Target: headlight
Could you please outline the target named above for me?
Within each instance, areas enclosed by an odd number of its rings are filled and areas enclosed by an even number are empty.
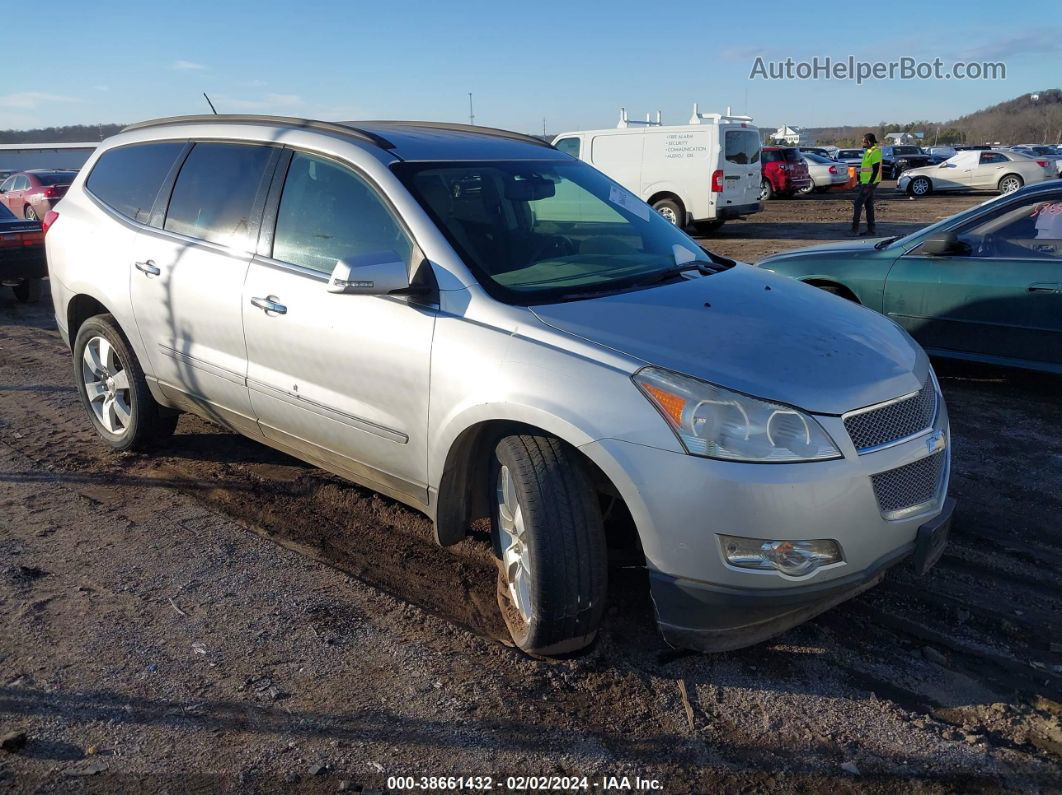
[[[795,408],[750,397],[691,377],[654,367],[647,367],[634,374],[634,381],[667,421],[689,454],[727,460],[753,462],[789,462],[833,459],[841,457],[840,451],[816,420]]]

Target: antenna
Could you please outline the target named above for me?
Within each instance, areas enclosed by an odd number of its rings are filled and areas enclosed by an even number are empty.
[[[217,112],[213,104],[210,99],[204,91],[203,95],[211,109],[214,115],[217,115]]]
[[[472,92],[468,92],[469,102],[469,124],[474,126],[475,122],[474,123],[475,116],[474,118],[473,105]]]

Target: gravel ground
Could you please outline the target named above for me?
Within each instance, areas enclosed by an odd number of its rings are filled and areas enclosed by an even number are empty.
[[[711,657],[669,650],[655,633],[642,572],[618,566],[610,572],[610,607],[600,639],[588,653],[563,661],[533,661],[507,645],[493,599],[493,566],[482,534],[446,551],[433,547],[429,521],[401,505],[191,417],[182,417],[176,437],[152,457],[111,454],[95,442],[74,393],[69,357],[55,330],[49,304],[17,306],[4,291],[0,313],[0,747],[0,788],[18,792],[211,791],[383,791],[389,776],[482,775],[504,790],[507,776],[587,775],[590,790],[608,791],[608,776],[653,779],[664,792],[836,790],[937,792],[979,789],[1062,791],[1062,667],[1059,596],[1062,579],[1062,415],[1057,378],[938,363],[955,433],[953,493],[960,501],[951,543],[939,565],[925,578],[896,569],[883,585],[768,644]],[[808,242],[840,238],[848,224],[848,197],[829,195],[772,202],[755,220],[729,224],[706,244],[724,254],[748,260]],[[878,202],[881,234],[904,233],[982,199],[947,197]]]

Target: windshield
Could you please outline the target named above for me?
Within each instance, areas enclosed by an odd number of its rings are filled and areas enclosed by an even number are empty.
[[[914,146],[894,146],[892,149],[894,154],[901,155],[905,155],[920,154],[921,152],[919,148]]]
[[[804,158],[809,161],[820,164],[831,164],[835,162],[828,158],[809,152],[804,152]]]
[[[862,150],[849,149],[851,150],[841,150],[838,154],[838,158],[861,158],[863,153]]]
[[[622,187],[585,163],[556,161],[517,161],[509,162],[396,163],[392,168],[444,233],[483,286],[500,300],[525,305],[572,300],[650,284],[675,273],[677,267],[718,269],[721,258],[713,259],[687,236]]]

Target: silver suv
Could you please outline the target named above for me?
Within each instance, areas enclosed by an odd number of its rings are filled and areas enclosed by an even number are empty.
[[[177,117],[134,125],[100,145],[48,221],[46,245],[58,324],[73,353],[77,387],[92,425],[105,443],[118,450],[143,449],[174,431],[178,412],[190,411],[411,505],[433,519],[438,543],[457,544],[475,518],[490,517],[498,566],[499,605],[518,647],[537,655],[571,652],[593,641],[604,611],[611,516],[630,515],[645,562],[659,624],[669,643],[706,650],[732,649],[768,638],[879,582],[887,568],[910,555],[923,572],[939,558],[950,520],[948,419],[933,371],[921,348],[889,319],[819,290],[709,253],[603,174],[533,137],[482,128],[419,122],[327,123],[271,117]]]

